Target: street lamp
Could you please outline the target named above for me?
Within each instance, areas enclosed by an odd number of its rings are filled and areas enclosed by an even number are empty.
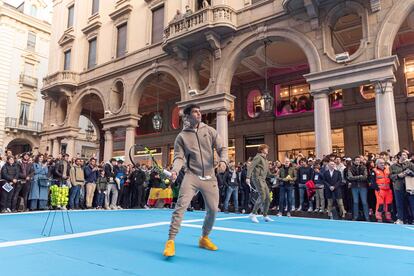
[[[262,103],[262,107],[264,112],[272,112],[273,110],[274,99],[271,95],[269,90],[268,89],[268,85],[267,58],[267,44],[270,42],[268,41],[264,41],[264,47],[265,67],[265,88],[263,92],[262,93],[261,101]]]

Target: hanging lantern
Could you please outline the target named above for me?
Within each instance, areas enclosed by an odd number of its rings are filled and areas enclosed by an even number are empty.
[[[157,87],[157,109],[155,114],[152,119],[153,126],[154,130],[159,131],[162,129],[162,118],[159,112],[159,96],[158,85]],[[157,73],[157,83],[160,83],[159,73]]]
[[[92,124],[89,120],[86,130],[85,128],[86,138],[87,141],[91,141],[93,139],[94,129]]]
[[[270,95],[269,91],[264,91],[263,95],[262,96],[262,107],[264,112],[272,112],[273,110],[274,98]]]
[[[163,124],[162,118],[160,114],[160,113],[156,112],[152,119],[153,128],[158,131],[162,129],[162,122]]]
[[[265,67],[265,88],[263,92],[262,93],[261,100],[262,110],[265,112],[271,112],[273,111],[273,107],[274,99],[271,95],[268,89],[268,85],[267,58],[267,45],[269,42],[270,41],[265,41],[264,43],[264,47]]]

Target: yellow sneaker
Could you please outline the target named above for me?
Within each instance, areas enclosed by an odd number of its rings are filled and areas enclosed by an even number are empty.
[[[163,255],[167,257],[171,257],[175,255],[175,245],[174,240],[168,240],[166,243],[165,248],[163,254]]]
[[[199,247],[202,248],[214,251],[218,250],[218,247],[214,244],[212,242],[208,237],[209,236],[204,236],[200,238],[199,243]]]

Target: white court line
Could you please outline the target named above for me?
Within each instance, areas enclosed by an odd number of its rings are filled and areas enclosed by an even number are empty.
[[[258,235],[278,237],[305,240],[318,241],[330,243],[344,244],[362,246],[382,248],[409,251],[414,251],[414,247],[408,246],[402,246],[396,245],[375,243],[346,240],[335,239],[319,237],[288,234],[268,232],[259,231],[251,230],[237,229],[221,227],[213,227],[213,230],[217,230],[221,231],[241,233]],[[202,226],[184,223],[181,225],[185,227],[198,228]]]
[[[164,222],[150,223],[146,224],[136,225],[121,227],[112,228],[90,231],[71,234],[60,235],[56,236],[46,237],[30,239],[13,241],[1,242],[0,244],[0,248],[12,247],[17,246],[34,244],[55,241],[71,239],[92,236],[125,231],[154,227],[158,226],[169,225],[171,221],[166,221]],[[239,217],[232,217],[218,218],[215,220],[221,220],[242,219],[247,217],[237,216]],[[205,219],[194,219],[192,220],[186,220],[182,223],[190,223],[201,222]]]
[[[411,230],[414,230],[414,228],[412,227],[404,227]]]

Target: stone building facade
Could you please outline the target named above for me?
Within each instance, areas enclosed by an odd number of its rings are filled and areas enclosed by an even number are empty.
[[[42,80],[47,74],[50,34],[51,34],[50,17],[51,8],[44,1],[34,0],[25,0],[17,8],[0,0],[0,126],[0,155],[4,153],[6,149],[11,149],[16,154],[32,150],[40,145],[40,134],[42,130],[42,126],[44,105],[40,91]]]
[[[84,115],[92,121],[100,146],[100,158],[106,160],[113,156],[126,156],[135,142],[149,146],[164,165],[170,163],[174,139],[180,128],[179,110],[189,102],[201,105],[205,120],[214,125],[230,149],[230,158],[240,162],[251,156],[259,142],[271,145],[270,158],[274,159],[299,153],[321,157],[334,151],[342,154],[353,155],[366,152],[387,151],[394,155],[402,146],[413,150],[413,114],[414,70],[414,0],[356,0],[352,1],[330,0],[147,0],[141,1],[119,0],[104,1],[94,0],[53,0],[53,27],[50,50],[54,58],[49,62],[49,75],[45,78],[42,90],[45,100],[44,130],[42,134],[42,149],[51,149],[56,156],[64,141],[68,154],[75,155],[79,130],[79,118]],[[263,112],[263,96],[266,86],[274,99],[274,109],[270,112]],[[152,119],[156,113],[162,114],[162,130],[153,130]],[[135,151],[135,159],[145,162],[145,157]]]

